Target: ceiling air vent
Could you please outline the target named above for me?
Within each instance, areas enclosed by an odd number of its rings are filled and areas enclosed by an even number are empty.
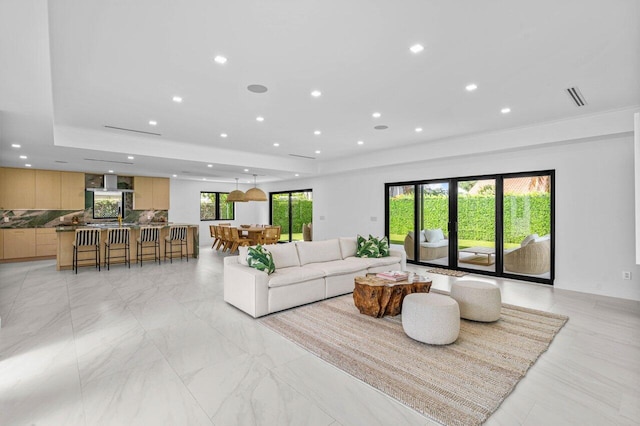
[[[576,87],[572,87],[565,90],[567,91],[567,92],[577,107],[581,107],[586,105],[587,104],[579,89]]]
[[[157,133],[139,130],[124,128],[113,126],[108,125],[104,125],[105,128],[123,131],[130,132],[145,134],[157,136],[162,136],[161,134]]]
[[[300,158],[311,159],[315,160],[317,158],[313,157],[304,155],[294,154],[289,154],[289,156],[297,157]]]

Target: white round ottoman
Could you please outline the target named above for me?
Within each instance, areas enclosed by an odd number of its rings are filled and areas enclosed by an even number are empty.
[[[448,296],[430,293],[414,293],[406,296],[403,301],[402,310],[402,322],[405,333],[413,339],[425,343],[436,345],[443,345],[453,343],[458,337],[460,326],[460,312],[456,301]]]
[[[461,318],[482,322],[493,322],[499,320],[501,312],[501,296],[500,289],[496,286],[492,284],[484,282],[467,280],[453,282],[451,290],[450,296],[457,301],[459,306]]]

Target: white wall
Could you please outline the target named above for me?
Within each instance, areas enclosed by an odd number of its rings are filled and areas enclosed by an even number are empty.
[[[177,223],[199,224],[200,242],[201,247],[211,247],[212,241],[209,230],[209,225],[217,223],[216,221],[200,221],[200,191],[221,192],[229,192],[235,188],[235,183],[231,184],[192,181],[172,179],[170,187],[170,209],[168,215],[168,221]],[[259,216],[259,204],[269,204],[265,203],[248,202],[250,203],[236,203],[235,208],[235,220],[230,223],[236,226],[242,224],[260,223]],[[240,187],[239,189],[246,191],[249,187]],[[231,222],[226,219],[224,222]]]
[[[313,209],[314,239],[360,234],[382,235],[384,231],[384,183],[413,180],[552,169],[556,169],[556,274],[555,287],[565,289],[636,300],[640,300],[640,268],[635,261],[634,204],[634,153],[633,136],[628,134],[587,139],[579,141],[551,144],[509,152],[481,154],[358,171],[351,173],[277,183],[262,187],[269,191],[313,188],[314,205]],[[268,218],[268,203],[259,207],[259,216]],[[622,270],[632,271],[632,280],[622,280]]]

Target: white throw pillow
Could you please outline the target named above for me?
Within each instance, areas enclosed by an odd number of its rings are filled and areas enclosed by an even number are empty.
[[[295,243],[285,243],[283,244],[275,244],[265,245],[264,248],[269,251],[272,255],[276,270],[283,268],[291,267],[296,266],[300,266],[297,249]]]
[[[524,238],[521,243],[521,247],[524,247],[531,242],[538,238],[538,234],[531,234]]]
[[[424,234],[424,230],[421,230],[419,233],[420,243],[421,241],[421,243],[426,241],[425,235]],[[414,231],[408,231],[408,234],[411,238],[415,240],[414,235]]]
[[[535,243],[540,242],[548,240],[550,240],[550,234],[548,234],[541,237],[536,238],[534,241]]]
[[[430,229],[424,230],[424,234],[427,242],[432,243],[438,242],[444,240],[444,235],[442,229],[438,228],[439,229]]]
[[[356,256],[357,248],[357,241],[356,237],[341,237],[339,238],[341,253],[343,259]]]

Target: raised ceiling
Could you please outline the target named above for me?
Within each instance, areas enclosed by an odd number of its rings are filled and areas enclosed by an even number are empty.
[[[150,0],[122,1],[4,0],[0,8],[0,165],[24,168],[18,154],[26,154],[32,167],[166,176],[234,182],[234,177],[250,180],[254,172],[263,181],[315,175],[328,163],[351,158],[356,168],[358,156],[465,135],[488,132],[640,105],[640,61],[639,2],[633,0],[508,2],[498,1],[435,2],[422,0],[390,1],[244,1],[185,0],[177,2]],[[577,108],[565,90],[578,86],[588,104]],[[267,92],[256,93],[246,88],[254,84],[266,86]],[[419,54],[409,51],[417,43],[425,47]],[[226,64],[214,62],[215,56],[225,56]],[[464,90],[471,83],[478,85],[475,91]],[[23,146],[18,150],[9,147],[13,142]]]

